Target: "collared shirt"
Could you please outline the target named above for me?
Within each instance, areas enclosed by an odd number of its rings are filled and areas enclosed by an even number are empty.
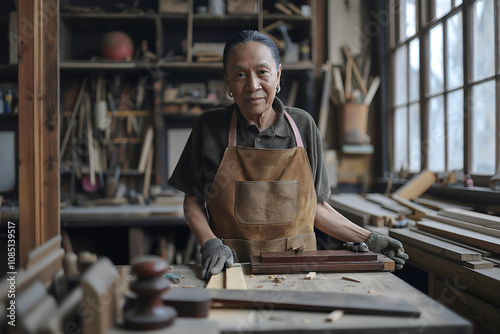
[[[295,147],[296,143],[292,128],[284,115],[285,110],[294,120],[301,135],[311,168],[318,202],[326,201],[330,195],[330,189],[325,162],[323,157],[322,142],[318,129],[311,115],[299,108],[285,107],[279,99],[275,98],[272,106],[277,112],[277,120],[267,129],[260,132],[257,126],[248,122],[235,104],[222,108],[208,110],[202,113],[195,122],[192,131],[175,169],[169,180],[168,184],[191,196],[197,197],[205,202],[205,195],[209,193],[212,184],[228,143],[229,126],[233,110],[235,109],[238,117],[237,128],[237,146],[273,149],[286,149]]]

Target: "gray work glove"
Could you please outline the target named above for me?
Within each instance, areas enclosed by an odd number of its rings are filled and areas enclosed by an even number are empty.
[[[400,241],[390,237],[382,235],[376,232],[372,232],[368,238],[365,242],[370,250],[371,251],[377,253],[381,253],[391,259],[395,262],[395,267],[397,270],[402,269],[405,262],[409,257],[404,251],[403,246]]]
[[[201,274],[201,279],[209,279],[211,275],[215,275],[221,272],[224,266],[230,267],[233,265],[234,261],[231,249],[227,246],[223,244],[222,240],[218,238],[213,238],[206,241],[201,247],[200,251],[202,256],[201,260],[203,267]]]

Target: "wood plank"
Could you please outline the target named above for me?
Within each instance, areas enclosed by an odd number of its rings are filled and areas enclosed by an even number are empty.
[[[420,197],[413,200],[418,204],[425,206],[433,210],[439,211],[442,210],[450,208],[459,208],[467,210],[473,210],[473,207],[465,205],[464,203],[454,201],[450,200],[439,199],[427,197]]]
[[[390,197],[399,203],[413,210],[413,214],[407,216],[407,217],[412,219],[419,220],[423,218],[428,214],[432,214],[433,211],[422,206],[412,202],[393,193]]]
[[[61,243],[62,237],[59,235],[54,237],[45,243],[41,246],[32,251],[28,255],[28,259],[26,267],[28,269],[43,258],[47,256],[52,252],[55,251],[61,247]]]
[[[500,238],[495,237],[476,232],[457,227],[434,221],[427,221],[423,222],[417,222],[417,227],[425,231],[431,232],[448,238],[469,244],[489,250],[490,250],[496,253],[500,253]]]
[[[314,271],[315,272],[352,272],[375,271],[383,271],[385,267],[384,262],[380,261],[344,262],[329,262],[307,263],[262,263],[260,257],[261,256],[251,256],[250,259],[252,267],[252,273],[257,274],[274,274],[297,273]]]
[[[423,221],[429,220],[436,221],[450,225],[481,233],[500,238],[500,231],[487,227],[451,218],[439,215],[436,211],[432,213],[428,213],[422,220]]]
[[[211,276],[205,288],[208,289],[224,289],[225,279],[225,272],[223,271],[216,275],[211,275]]]
[[[397,215],[393,212],[383,208],[379,205],[369,201],[357,194],[337,194],[331,196],[329,200],[334,207],[338,204],[342,205],[351,209],[358,211],[371,217],[371,224],[375,226],[389,226],[391,221],[394,221]]]
[[[262,263],[286,263],[309,262],[315,263],[316,262],[335,262],[358,261],[373,261],[377,260],[377,254],[370,252],[362,253],[358,253],[347,250],[320,250],[316,251],[305,251],[296,253],[291,251],[281,252],[261,252],[261,259]]]
[[[364,195],[366,196],[364,197],[369,201],[379,204],[381,207],[394,212],[397,213],[401,212],[405,214],[406,215],[410,215],[412,214],[412,210],[392,199],[389,197],[379,193],[372,193]]]
[[[494,253],[490,251],[486,250],[466,244],[455,240],[453,240],[440,236],[434,234],[426,231],[421,230],[415,227],[410,227],[410,230],[417,233],[428,236],[435,239],[443,241],[447,243],[455,245],[478,253],[481,254],[482,258],[486,256],[492,256]],[[423,221],[427,221],[426,218],[425,220],[421,220]]]
[[[390,229],[388,235],[400,241],[405,245],[408,243],[412,244],[419,248],[434,254],[437,254],[453,260],[462,261],[480,261],[482,258],[481,254],[462,247],[457,246],[443,241],[405,229]]]
[[[379,296],[319,291],[302,291],[280,290],[279,295],[280,298],[276,298],[277,290],[208,290],[213,302],[218,304],[225,308],[248,308],[252,309],[262,307],[263,304],[276,310],[301,310],[306,311],[329,312],[336,310],[342,310],[346,313],[352,314],[406,316],[418,317],[420,314],[420,310],[414,306],[400,299]]]
[[[226,270],[225,277],[225,288],[227,289],[242,290],[246,290],[247,288],[243,271],[242,265],[240,263],[236,263],[230,267],[226,267],[225,272]]]
[[[407,200],[412,200],[421,196],[427,190],[433,185],[436,180],[435,174],[430,171],[425,169],[418,174],[393,193]]]
[[[477,212],[464,210],[459,208],[450,208],[442,210],[437,214],[447,217],[460,220],[479,225],[496,229],[500,229],[500,217],[495,216],[481,213]]]
[[[138,168],[137,168],[139,172],[143,172],[145,171],[148,157],[153,142],[154,130],[152,126],[149,126],[146,132],[145,138],[144,139],[140,157],[138,165]]]
[[[489,268],[493,268],[494,266],[493,262],[492,262],[485,260],[480,260],[478,261],[465,261],[464,260],[463,265],[469,268],[476,269],[482,269]]]

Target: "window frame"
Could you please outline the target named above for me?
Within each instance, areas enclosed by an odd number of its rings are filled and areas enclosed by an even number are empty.
[[[389,103],[388,123],[389,127],[388,142],[388,159],[389,173],[397,166],[395,159],[395,111],[405,105],[409,117],[409,108],[414,102],[409,97],[409,84],[407,83],[407,95],[406,104],[395,103],[395,75],[396,53],[397,49],[405,45],[407,49],[407,80],[408,82],[410,52],[409,47],[412,40],[419,38],[419,77],[420,97],[418,101],[420,108],[420,157],[421,163],[420,170],[426,169],[429,161],[428,153],[429,147],[428,139],[429,131],[429,99],[439,96],[443,96],[444,104],[444,156],[445,170],[449,172],[448,152],[449,148],[447,119],[448,115],[448,94],[463,89],[464,120],[463,125],[464,140],[463,145],[463,167],[464,173],[470,173],[472,166],[472,101],[471,103],[473,86],[489,81],[493,81],[495,85],[495,132],[496,136],[495,149],[494,171],[492,175],[471,174],[476,186],[488,186],[490,177],[500,171],[500,62],[499,58],[500,38],[500,0],[493,0],[495,29],[494,33],[495,71],[493,75],[479,80],[472,80],[472,61],[473,53],[472,48],[473,28],[472,24],[473,6],[476,0],[464,0],[456,7],[457,0],[451,0],[451,10],[440,17],[435,18],[435,1],[416,0],[416,34],[410,37],[398,38],[405,31],[399,31],[402,25],[399,20],[403,17],[400,5],[404,0],[388,0],[387,7],[391,13],[388,34],[388,77],[393,79],[389,81],[387,95]],[[449,19],[462,11],[463,65],[463,84],[452,88],[448,87],[447,49],[448,29],[447,24]],[[429,94],[429,67],[430,63],[429,48],[430,31],[440,23],[443,27],[443,88],[441,92]],[[410,157],[409,139],[407,136],[407,167],[409,167]]]

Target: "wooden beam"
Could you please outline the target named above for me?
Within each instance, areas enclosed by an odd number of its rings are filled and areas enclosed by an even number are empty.
[[[436,180],[435,174],[427,170],[423,170],[397,190],[394,194],[395,194],[403,198],[408,200],[412,200],[419,197],[429,189],[433,184]]]
[[[241,263],[235,263],[234,265],[225,269],[226,273],[225,278],[225,289],[242,290],[246,290],[247,288],[243,271],[243,267],[242,267]]]
[[[59,202],[59,107],[58,91],[59,87],[58,54],[58,2],[54,0],[19,0],[19,17],[24,18],[18,22],[19,37],[18,41],[19,53],[19,189],[19,267],[25,267],[29,252],[60,233]]]

